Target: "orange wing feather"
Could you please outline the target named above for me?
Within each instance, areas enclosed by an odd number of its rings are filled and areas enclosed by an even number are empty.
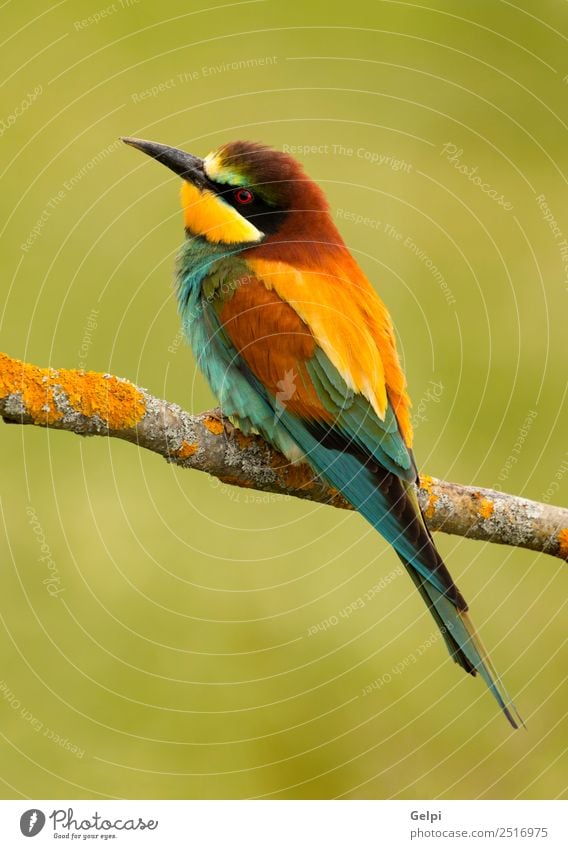
[[[366,397],[382,420],[389,401],[395,411],[406,445],[412,447],[412,431],[410,419],[410,401],[406,389],[406,380],[399,361],[391,319],[385,306],[363,273],[346,251],[323,269],[305,268],[301,270],[284,262],[247,257],[247,263],[266,287],[290,305],[312,334],[315,341],[324,351],[350,388]]]
[[[266,286],[262,280],[247,277],[246,282],[236,288],[231,298],[225,302],[220,313],[221,320],[228,334],[251,370],[274,397],[278,397],[284,382],[286,389],[286,408],[305,419],[331,422],[332,417],[320,402],[305,368],[305,364],[314,354],[316,342],[309,328],[294,309]]]

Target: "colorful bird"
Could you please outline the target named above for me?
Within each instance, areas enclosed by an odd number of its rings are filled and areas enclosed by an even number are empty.
[[[320,476],[336,488],[395,549],[440,629],[452,657],[467,673],[481,675],[514,728],[522,722],[472,626],[465,600],[453,582],[425,524],[416,495],[417,470],[413,456],[410,403],[389,313],[347,248],[333,222],[325,196],[293,157],[260,144],[242,141],[230,142],[202,159],[175,148],[133,137],[122,140],[162,163],[183,178],[181,193],[186,239],[178,260],[177,293],[183,327],[197,360],[225,412],[246,432],[258,431],[293,462],[306,460]]]

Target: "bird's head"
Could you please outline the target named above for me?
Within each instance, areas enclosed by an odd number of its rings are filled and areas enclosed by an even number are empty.
[[[202,159],[179,149],[154,142],[124,136],[123,141],[159,161],[180,176],[183,180],[181,194],[185,228],[189,236],[199,236],[212,243],[252,246],[265,241],[306,231],[312,234],[329,222],[328,206],[323,193],[315,183],[309,179],[298,162],[290,155],[257,143],[237,141],[226,144]]]

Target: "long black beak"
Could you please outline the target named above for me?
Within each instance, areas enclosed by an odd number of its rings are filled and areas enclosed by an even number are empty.
[[[155,142],[131,137],[121,137],[122,141],[159,161],[184,179],[200,188],[205,188],[208,182],[204,170],[203,160],[182,150]]]

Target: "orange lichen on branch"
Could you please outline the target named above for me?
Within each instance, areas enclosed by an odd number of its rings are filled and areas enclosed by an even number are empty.
[[[214,435],[218,435],[222,433],[224,429],[224,425],[222,421],[214,416],[207,416],[203,421],[204,426]]]
[[[559,556],[568,561],[568,528],[562,528],[559,533],[557,538],[559,546]]]
[[[62,369],[54,374],[58,375],[56,382],[66,394],[71,405],[77,412],[89,417],[97,415],[106,423],[111,430],[121,430],[134,427],[144,417],[146,407],[143,396],[138,389],[128,382],[113,376],[107,376],[94,372],[86,372]]]
[[[181,459],[185,459],[193,455],[197,452],[198,448],[198,443],[189,443],[185,440],[183,440],[181,446],[176,452],[176,456]]]
[[[43,369],[9,357],[3,352],[0,356],[0,396],[4,397],[13,394],[19,394],[26,411],[35,423],[48,425],[54,423],[63,417],[63,413],[56,407],[50,382],[54,372],[50,369]]]
[[[106,376],[100,373],[61,369],[40,368],[9,357],[0,352],[0,396],[20,394],[25,410],[36,424],[51,425],[62,419],[64,414],[59,396],[63,393],[68,404],[74,411],[88,417],[98,416],[110,430],[117,431],[134,427],[145,415],[145,401],[142,393],[130,383],[113,376]]]
[[[494,503],[490,499],[483,497],[480,502],[479,511],[480,514],[483,518],[488,519],[491,517],[494,511]]]
[[[435,515],[436,503],[438,500],[438,495],[432,491],[434,484],[433,477],[426,475],[420,475],[420,486],[428,495],[428,503],[424,513],[425,517],[431,519]]]

